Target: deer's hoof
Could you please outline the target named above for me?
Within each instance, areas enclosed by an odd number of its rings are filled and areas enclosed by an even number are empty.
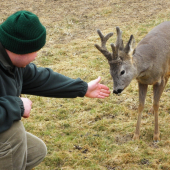
[[[159,140],[155,140],[157,141],[153,140],[154,143],[159,143]]]
[[[139,135],[138,134],[134,134],[133,139],[134,140],[139,140]]]
[[[153,139],[154,142],[159,142],[160,140],[160,134],[158,133],[159,134],[154,134]]]
[[[154,111],[153,107],[151,107],[147,114],[150,115],[154,115]]]

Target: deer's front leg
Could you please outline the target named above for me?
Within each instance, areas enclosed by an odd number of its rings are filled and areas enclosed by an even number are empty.
[[[153,110],[155,122],[155,126],[153,140],[156,142],[160,140],[159,126],[158,123],[158,116],[159,104],[160,98],[167,82],[168,80],[168,78],[166,78],[162,80],[160,84],[158,83],[154,85],[153,86]]]
[[[141,122],[142,112],[144,108],[145,99],[146,97],[147,89],[148,85],[144,84],[138,83],[139,89],[139,100],[138,115],[138,119],[137,121],[136,130],[133,138],[134,140],[138,140],[140,135],[140,126]]]

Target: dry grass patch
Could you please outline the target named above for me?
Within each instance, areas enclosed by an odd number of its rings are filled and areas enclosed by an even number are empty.
[[[170,117],[169,94],[170,85],[168,84],[166,89],[162,96],[160,104],[160,114],[159,118],[161,137],[160,143],[152,143],[154,117],[148,112],[152,105],[152,88],[150,87],[147,95],[145,109],[143,113],[141,128],[141,137],[140,141],[131,141],[134,132],[137,120],[138,92],[136,81],[132,81],[130,85],[120,96],[110,95],[110,97],[104,100],[98,99],[78,98],[74,99],[56,99],[32,96],[28,96],[33,102],[33,107],[30,119],[23,119],[26,130],[36,135],[46,142],[48,150],[48,154],[45,160],[34,170],[56,170],[65,169],[70,170],[74,169],[81,170],[115,170],[170,169],[169,159],[170,137],[169,125]],[[39,56],[35,62],[39,66],[49,67],[58,72],[73,78],[79,77],[88,82],[100,75],[102,78],[102,83],[108,85],[112,91],[112,80],[109,71],[109,66],[105,58],[95,49],[94,44],[100,41],[95,29],[100,29],[105,34],[109,32],[115,32],[115,27],[118,26],[123,30],[123,40],[128,41],[130,35],[133,34],[137,43],[154,27],[165,20],[169,20],[170,12],[170,2],[167,0],[164,1],[152,0],[147,1],[143,0],[110,0],[106,1],[102,0],[87,0],[83,1],[71,0],[23,0],[1,0],[0,22],[4,21],[6,17],[18,10],[29,10],[35,13],[39,16],[41,21],[47,28],[47,42],[44,48],[39,51]],[[110,42],[115,42],[116,37],[115,35],[109,40],[108,47]]]

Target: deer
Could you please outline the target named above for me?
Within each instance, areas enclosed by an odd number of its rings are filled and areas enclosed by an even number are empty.
[[[161,96],[169,78],[170,74],[170,21],[166,21],[154,27],[140,42],[135,48],[135,39],[133,35],[131,35],[125,47],[122,38],[122,32],[119,27],[116,27],[117,37],[116,44],[111,43],[111,52],[107,51],[106,43],[113,33],[109,33],[105,37],[100,30],[96,30],[101,40],[101,46],[95,43],[95,46],[105,57],[108,61],[110,68],[110,73],[113,80],[113,94],[119,94],[130,84],[133,79],[136,79],[138,84],[139,101],[138,108],[138,115],[135,133],[133,136],[133,140],[139,140],[140,136],[140,129],[142,114],[144,108],[148,85],[153,85],[153,102],[152,106],[151,111],[154,116],[154,128],[153,141],[157,143],[160,139],[160,135],[158,121],[158,117],[159,103]]]

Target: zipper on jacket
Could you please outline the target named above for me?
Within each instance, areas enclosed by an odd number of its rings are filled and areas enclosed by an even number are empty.
[[[16,66],[14,69],[14,76],[16,84],[17,92],[17,96],[20,96],[19,89],[20,87],[18,83],[19,82],[18,78],[17,74],[18,76],[18,68]]]

